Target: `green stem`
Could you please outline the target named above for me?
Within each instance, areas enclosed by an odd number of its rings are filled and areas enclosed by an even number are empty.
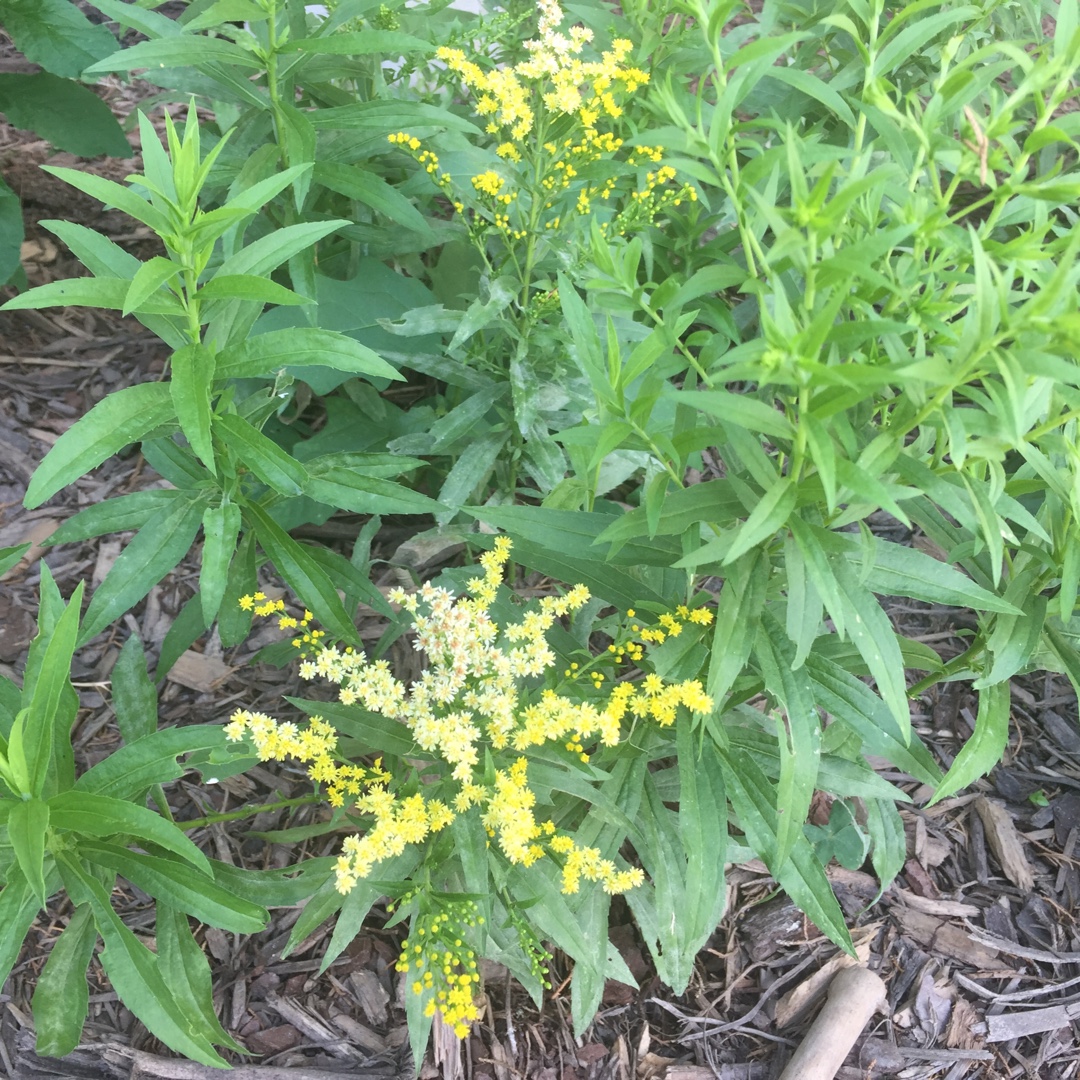
[[[247,807],[229,812],[209,814],[202,818],[178,823],[186,831],[205,827],[212,824],[241,819],[254,816],[265,811],[271,811],[296,806],[316,803],[322,800],[322,796],[317,793],[312,793],[297,798],[278,800],[273,802],[252,807]]]

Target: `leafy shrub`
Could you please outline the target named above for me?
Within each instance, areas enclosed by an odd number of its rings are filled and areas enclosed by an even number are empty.
[[[78,635],[81,584],[66,607],[46,568],[43,572],[39,632],[30,649],[22,690],[6,678],[0,678],[0,821],[6,842],[0,848],[0,868],[6,884],[0,895],[0,975],[4,980],[17,959],[26,933],[49,897],[63,889],[75,908],[38,978],[32,1001],[39,1053],[61,1056],[70,1052],[80,1040],[88,1006],[87,972],[98,936],[105,942],[100,962],[123,1003],[163,1042],[191,1059],[223,1066],[213,1043],[240,1050],[219,1025],[211,1002],[209,966],[190,929],[186,915],[240,934],[261,930],[268,919],[265,908],[235,891],[171,817],[161,785],[185,772],[178,759],[185,754],[222,764],[232,759],[221,727],[213,724],[158,730],[155,688],[147,678],[139,639],[128,638],[113,675],[113,701],[124,746],[76,778],[71,735],[79,700],[67,674]],[[110,903],[118,873],[156,899],[156,952],[151,950],[125,925]],[[26,548],[0,550],[0,572],[15,564]],[[148,793],[161,811],[146,808]]]
[[[1076,0],[1059,4],[1053,40],[1043,41],[1035,8],[766,5],[757,21],[732,23],[736,3],[681,2],[672,21],[647,5],[581,6],[593,30],[557,37],[558,9],[545,1],[542,42],[521,52],[508,37],[514,15],[479,23],[339,2],[324,20],[272,0],[246,6],[247,26],[226,23],[226,6],[192,7],[179,25],[139,6],[98,0],[99,8],[150,39],[93,65],[90,71],[151,69],[175,92],[203,94],[222,136],[204,156],[193,108],[182,133],[167,124],[168,155],[142,119],[146,175],[121,186],[63,171],[66,180],[142,220],[162,238],[168,255],[139,265],[89,229],[54,225],[95,276],[24,293],[10,307],[80,302],[135,313],[172,348],[171,381],[116,392],[58,440],[27,493],[34,506],[132,440],[175,488],[116,499],[66,522],[58,540],[140,529],[87,609],[81,641],[128,609],[204,535],[200,589],[158,668],[217,617],[224,641],[240,641],[253,609],[277,610],[256,592],[259,560],[272,563],[323,629],[303,628],[304,671],[340,684],[337,703],[293,702],[312,718],[305,729],[242,712],[228,731],[264,756],[303,759],[335,809],[325,828],[364,828],[333,867],[321,863],[290,895],[310,898],[291,943],[336,914],[326,964],[349,943],[381,894],[411,921],[408,1001],[415,1050],[426,1042],[426,1008],[466,1026],[476,956],[499,958],[539,997],[547,941],[574,958],[573,1019],[583,1029],[620,960],[606,939],[607,893],[571,885],[575,863],[626,896],[662,979],[679,991],[724,905],[723,864],[757,856],[822,931],[851,945],[823,864],[831,857],[872,864],[884,888],[904,863],[901,793],[867,763],[880,756],[944,798],[992,768],[1008,741],[1009,679],[1035,667],[1063,671],[1080,690],[1077,505],[1077,113],[1064,111],[1080,62]],[[431,514],[488,552],[480,582],[448,578],[399,595],[433,664],[412,689],[397,683],[382,654],[361,660],[350,608],[361,597],[395,622],[380,648],[407,628],[366,579],[367,526],[354,564],[287,535],[312,506]],[[975,731],[944,777],[911,725],[909,702],[937,683],[964,680],[979,694]],[[888,613],[894,597],[973,610],[977,625],[952,660],[896,632]],[[506,544],[462,524],[469,517],[512,537],[515,563],[576,587],[531,613],[497,582]],[[326,397],[326,432],[282,447],[274,420],[297,375]],[[441,700],[433,686],[461,649],[446,644],[444,618],[486,643]],[[406,410],[377,393],[404,369],[440,382],[434,394]],[[406,486],[428,460],[444,458],[438,503]],[[803,825],[816,789],[835,799],[828,828]],[[440,942],[443,978],[416,971],[428,935]],[[882,536],[883,520],[921,534],[932,554]],[[387,76],[384,55],[440,56],[450,71],[412,60]],[[623,694],[632,738],[601,722]],[[499,668],[527,639],[536,654],[504,677]],[[9,865],[36,868],[37,840]],[[24,903],[10,876],[0,903]]]

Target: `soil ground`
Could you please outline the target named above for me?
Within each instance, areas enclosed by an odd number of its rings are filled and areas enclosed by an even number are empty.
[[[925,811],[917,783],[883,768],[915,800],[903,814],[910,856],[898,880],[870,908],[878,886],[868,872],[830,870],[861,955],[887,983],[887,1008],[866,1027],[840,1077],[1071,1079],[1080,1073],[1076,1018],[1080,1016],[1080,735],[1075,698],[1063,678],[1034,675],[1016,681],[1008,751],[1004,763],[970,792]],[[809,1024],[829,977],[844,960],[782,896],[760,863],[730,868],[728,912],[700,957],[688,993],[676,998],[654,977],[645,948],[623,905],[612,907],[612,933],[638,985],[609,984],[595,1023],[578,1038],[569,1026],[569,961],[557,954],[552,965],[552,989],[540,1010],[494,965],[486,970],[484,1015],[464,1044],[438,1034],[421,1076],[543,1080],[764,1080],[777,1076]],[[80,580],[99,583],[128,536],[46,548],[39,545],[67,516],[103,498],[165,484],[137,454],[112,459],[38,509],[27,512],[21,502],[31,473],[56,438],[103,396],[121,387],[162,376],[165,349],[136,320],[78,309],[0,314],[0,546],[34,541],[29,557],[0,581],[0,672],[18,681],[33,632],[42,560],[68,596]],[[245,1080],[321,1080],[333,1076],[405,1077],[413,1074],[394,959],[401,929],[385,930],[386,911],[377,906],[364,930],[324,976],[316,972],[331,927],[323,927],[284,960],[280,953],[299,910],[275,909],[264,933],[244,938],[209,929],[199,932],[215,972],[216,1002],[224,1026],[253,1056],[235,1059]],[[0,994],[0,1066],[12,1077],[202,1077],[210,1071],[170,1057],[119,1002],[94,961],[86,1042],[62,1061],[36,1057],[29,1000],[43,963],[71,911],[62,898],[35,922],[20,961]],[[120,214],[109,212],[38,170],[41,163],[73,164],[119,180],[138,161],[77,161],[6,125],[0,127],[0,172],[23,199],[28,234],[22,256],[31,285],[82,273],[72,255],[38,223],[57,216],[95,227],[140,258],[155,253],[153,238]],[[200,640],[160,685],[160,724],[223,721],[239,706],[282,715],[282,695],[301,691],[295,672],[251,660],[276,635],[267,628],[228,651],[212,636]],[[137,630],[153,662],[172,621],[197,584],[197,550],[118,625],[78,651],[73,676],[81,701],[74,742],[83,768],[118,746],[108,680],[121,643]],[[304,805],[287,820],[278,811],[192,835],[214,857],[250,867],[282,867],[337,850],[337,836],[285,845],[249,834],[320,821],[323,808]],[[306,780],[295,771],[267,766],[210,787],[180,780],[167,793],[178,821],[306,792]],[[952,684],[914,703],[914,726],[947,766],[973,729],[974,696]],[[950,657],[962,649],[963,612],[910,603],[892,610],[898,628]],[[149,898],[130,888],[113,899],[129,926],[149,941],[154,928]],[[355,536],[363,520],[345,515],[305,534],[337,545]],[[407,526],[390,522],[375,540],[375,554],[389,558],[408,537]],[[140,90],[106,82],[101,92],[124,116]],[[880,530],[900,542],[919,542],[885,518]],[[813,809],[819,824],[829,816],[825,801]]]

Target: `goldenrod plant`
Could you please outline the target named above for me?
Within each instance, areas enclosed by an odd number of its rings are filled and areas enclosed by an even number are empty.
[[[498,536],[458,598],[448,588],[425,583],[416,590],[394,589],[388,599],[400,606],[427,664],[420,678],[408,686],[397,679],[386,660],[370,660],[362,651],[330,644],[305,611],[301,619],[285,613],[285,604],[256,594],[240,601],[258,615],[276,618],[281,629],[294,629],[301,676],[337,685],[338,708],[313,714],[304,727],[245,710],[236,711],[224,732],[229,740],[247,740],[260,760],[298,759],[346,821],[364,821],[364,832],[346,836],[334,869],[334,889],[347,898],[367,879],[379,879],[408,852],[420,883],[408,886],[414,922],[398,963],[429,1017],[436,1011],[463,1037],[475,1013],[476,955],[506,956],[536,994],[542,985],[535,964],[540,927],[573,956],[593,981],[585,999],[575,994],[578,1019],[594,1007],[608,953],[603,937],[582,952],[582,942],[558,927],[557,892],[574,899],[583,888],[610,896],[641,888],[645,872],[615,855],[628,839],[651,851],[622,806],[619,829],[601,831],[588,805],[605,791],[607,770],[619,758],[638,774],[650,755],[642,749],[709,713],[713,706],[697,679],[666,680],[648,668],[647,649],[691,627],[705,628],[714,618],[708,606],[662,613],[653,628],[629,620],[598,655],[583,647],[562,658],[549,643],[549,634],[587,606],[591,595],[584,585],[518,605],[501,582],[513,543]],[[434,898],[465,885],[491,907],[490,885],[496,885],[501,922],[510,917],[519,941],[489,941],[482,917],[462,925],[460,910],[439,908]],[[343,759],[340,732],[368,722],[377,758],[368,767]],[[693,901],[712,910],[723,900],[722,891]],[[486,834],[485,852],[466,850]],[[682,940],[684,932],[671,930],[661,940]],[[690,861],[706,859],[705,850],[693,850]],[[382,746],[377,731],[395,733]],[[422,1047],[427,1029],[413,1033]]]
[[[114,391],[59,439],[26,496],[35,507],[131,442],[170,485],[84,509],[61,528],[57,541],[137,530],[80,623],[43,587],[42,641],[64,623],[57,661],[122,615],[201,540],[199,587],[165,644],[157,673],[215,620],[225,643],[240,642],[257,612],[296,632],[302,674],[334,685],[334,701],[291,699],[308,723],[241,710],[209,751],[302,761],[328,810],[320,829],[348,837],[334,856],[300,863],[293,879],[210,865],[165,848],[189,890],[210,880],[257,905],[306,902],[291,944],[334,916],[324,966],[342,953],[382,897],[411,928],[398,963],[417,1054],[436,1013],[460,1033],[476,1019],[479,958],[499,959],[540,1001],[550,952],[570,956],[573,1023],[585,1032],[608,978],[633,979],[606,935],[612,893],[632,910],[659,977],[679,993],[723,911],[725,865],[756,857],[825,935],[851,945],[824,867],[832,857],[873,870],[884,888],[903,865],[906,844],[897,805],[923,789],[942,799],[990,771],[1008,746],[1010,680],[1033,669],[1063,672],[1080,690],[1078,419],[1080,114],[1070,109],[1080,60],[1077,2],[944,5],[874,0],[831,8],[768,1],[751,19],[735,1],[580,0],[568,15],[552,0],[491,15],[431,5],[340,0],[317,12],[296,0],[189,5],[178,21],[143,3],[95,0],[103,14],[147,39],[89,66],[88,73],[142,71],[192,110],[161,139],[142,116],[143,172],[118,185],[67,169],[53,172],[151,228],[165,253],[142,264],[89,228],[51,223],[93,275],[28,291],[8,307],[83,304],[133,313],[169,345],[168,379]],[[91,916],[121,935],[80,875],[141,873],[121,834],[87,844],[74,870],[50,789],[39,784],[46,739],[59,748],[66,694],[47,708],[32,669],[22,689],[0,682],[16,836],[0,834],[0,926],[6,944],[55,888],[54,861],[82,914],[69,940],[81,960]],[[480,570],[456,568],[385,598],[367,577],[382,513],[418,515],[440,540],[482,550]],[[912,723],[912,704],[940,682],[963,682],[978,696],[974,731],[944,774]],[[910,636],[893,619],[895,602],[971,611],[950,650]],[[291,538],[289,528],[341,510],[363,515],[351,557]],[[406,633],[427,656],[427,672],[410,684],[390,664],[389,644]],[[361,599],[390,621],[380,645],[364,652],[352,616]],[[259,594],[261,565],[271,562],[296,598],[297,614]],[[516,595],[525,571],[561,585],[531,603]],[[805,825],[815,792],[833,800],[828,826]],[[912,783],[889,784],[871,764],[883,758]]]

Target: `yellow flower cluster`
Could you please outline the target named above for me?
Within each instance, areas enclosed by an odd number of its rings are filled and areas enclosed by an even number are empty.
[[[307,629],[313,618],[312,612],[305,610],[301,619],[285,614],[286,608],[283,599],[269,600],[263,591],[243,596],[238,601],[240,608],[245,611],[252,611],[257,617],[268,617],[279,613],[278,624],[279,629]],[[315,644],[324,633],[316,630],[300,636],[300,641],[309,644]]]
[[[582,48],[592,40],[592,32],[583,26],[571,26],[568,37],[559,31],[564,15],[556,0],[539,0],[539,38],[525,43],[531,56],[513,67],[484,71],[459,49],[443,47],[436,54],[477,96],[476,113],[490,118],[487,130],[491,135],[507,129],[511,139],[520,143],[534,127],[535,117],[531,102],[538,92],[547,110],[553,114],[576,116],[586,130],[594,130],[602,114],[616,119],[623,113],[619,99],[631,95],[649,80],[648,74],[637,68],[622,65],[634,46],[627,39],[616,39],[598,62],[581,60]]]
[[[644,879],[643,872],[638,867],[619,872],[610,861],[602,858],[599,849],[579,846],[568,836],[555,836],[550,843],[552,850],[565,856],[562,874],[562,891],[567,894],[577,893],[581,878],[591,882],[600,882],[607,893],[612,894],[624,892],[641,884]]]
[[[684,625],[690,623],[705,626],[711,625],[714,617],[712,611],[707,608],[696,608],[692,610],[685,605],[679,605],[673,613],[663,613],[658,618],[659,627],[643,628],[635,624],[631,628],[632,632],[640,636],[642,640],[652,644],[661,644],[669,637],[676,637],[681,633]],[[633,612],[628,613],[633,617]]]
[[[552,742],[585,761],[589,744],[617,745],[623,720],[650,718],[664,727],[673,723],[680,707],[702,714],[713,706],[698,680],[669,684],[653,673],[638,681],[614,678],[610,687],[601,671],[587,670],[592,686],[590,701],[545,688],[538,699],[525,696],[521,681],[543,675],[557,662],[546,636],[559,619],[581,608],[589,599],[588,589],[578,584],[562,596],[547,596],[523,605],[514,621],[499,624],[490,615],[511,551],[510,539],[496,536],[491,550],[480,555],[480,574],[468,581],[463,597],[428,583],[413,592],[395,588],[387,598],[412,615],[415,648],[427,654],[427,667],[409,687],[395,678],[385,660],[370,662],[361,652],[324,645],[307,628],[311,615],[305,611],[301,677],[325,679],[337,685],[339,699],[406,725],[418,750],[449,765],[448,779],[430,791],[447,799],[397,791],[379,759],[370,769],[337,762],[337,734],[320,716],[312,717],[305,729],[245,710],[235,713],[225,731],[229,739],[251,738],[261,759],[295,758],[307,764],[311,777],[325,786],[332,806],[350,803],[373,822],[362,835],[347,835],[335,865],[336,888],[345,895],[382,861],[446,828],[457,816],[477,806],[491,841],[509,862],[529,867],[547,855],[560,864],[563,892],[577,892],[582,880],[599,884],[609,893],[625,892],[644,881],[641,869],[626,869],[536,817],[536,795],[528,784],[527,749]],[[443,913],[415,924],[398,969],[417,972],[412,987],[462,1035],[474,1017],[475,956],[461,944],[465,935]],[[659,617],[659,628],[632,630],[644,642],[680,632],[686,621],[707,626],[713,613],[682,606]],[[263,615],[279,614],[285,605],[256,594],[247,606]],[[481,751],[516,751],[508,767],[489,763],[481,770]],[[641,659],[643,645],[632,639],[617,646],[617,658]]]
[[[351,764],[340,764],[335,761],[337,734],[333,727],[318,716],[313,716],[304,729],[292,723],[279,723],[265,714],[238,709],[223,730],[228,741],[238,741],[249,736],[260,760],[280,760],[291,757],[307,764],[310,777],[325,787],[328,802],[335,807],[343,806],[346,797],[359,797],[362,784],[387,783],[391,778],[381,770],[381,759],[377,760],[373,769],[367,769]]]
[[[475,1004],[475,994],[480,982],[475,951],[466,944],[467,929],[484,923],[474,900],[439,900],[442,911],[417,913],[412,919],[410,936],[403,943],[396,970],[413,975],[409,989],[418,996],[429,995],[424,1014],[431,1016],[437,1011],[460,1039],[466,1037],[471,1022],[479,1018],[480,1013]]]

